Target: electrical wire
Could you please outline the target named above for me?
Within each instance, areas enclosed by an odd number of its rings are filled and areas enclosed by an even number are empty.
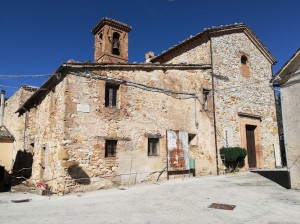
[[[40,77],[51,76],[51,74],[41,74],[37,75],[0,75],[0,79],[5,78],[3,79],[10,78],[12,79],[17,78],[35,78]]]

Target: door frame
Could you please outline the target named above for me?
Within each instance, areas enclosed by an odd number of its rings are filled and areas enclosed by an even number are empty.
[[[246,124],[245,126],[246,130],[246,138],[247,150],[248,164],[249,168],[253,168],[257,167],[256,151],[255,138],[255,130],[257,127],[258,126],[250,125]],[[250,132],[251,132],[251,135],[247,134]],[[250,143],[252,147],[249,147]],[[254,152],[254,156],[253,154]]]
[[[246,129],[246,125],[256,126],[255,130],[254,131],[255,144],[256,162],[256,168],[262,168],[264,167],[264,163],[262,149],[262,144],[261,135],[262,137],[261,130],[261,116],[250,114],[242,113],[238,113],[240,124],[241,145],[241,146],[246,149],[247,149],[247,142]],[[248,158],[246,159],[245,160],[245,165],[248,169],[249,167]]]

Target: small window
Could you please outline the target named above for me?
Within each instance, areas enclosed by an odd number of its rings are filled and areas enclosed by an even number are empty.
[[[189,145],[193,144],[193,143],[195,139],[196,134],[188,133],[188,141]]]
[[[239,53],[240,61],[240,72],[245,78],[249,78],[250,76],[250,57],[246,54],[242,52]]]
[[[208,109],[209,96],[210,90],[206,89],[203,89],[203,108],[204,110],[208,110],[209,108]]]
[[[116,155],[117,144],[117,140],[106,140],[105,143],[105,157],[115,157]]]
[[[108,83],[106,83],[105,90],[105,107],[116,107],[117,105],[117,97],[118,93],[119,85]]]
[[[99,43],[101,47],[103,40],[103,36],[102,32],[100,33],[99,34]]]
[[[241,58],[241,64],[246,65],[247,65],[248,59],[245,55],[242,55]]]
[[[148,156],[158,156],[159,146],[159,138],[148,138]]]

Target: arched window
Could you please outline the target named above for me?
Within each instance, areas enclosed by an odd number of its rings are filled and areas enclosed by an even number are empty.
[[[120,39],[120,34],[116,32],[114,32],[113,35],[112,51],[112,54],[116,55],[120,55],[120,44],[119,37]]]
[[[247,65],[248,59],[245,55],[242,55],[241,58],[241,64]]]
[[[245,52],[240,52],[239,56],[240,62],[240,71],[243,76],[247,78],[251,77],[250,76],[250,65],[251,63],[249,54],[243,53]]]

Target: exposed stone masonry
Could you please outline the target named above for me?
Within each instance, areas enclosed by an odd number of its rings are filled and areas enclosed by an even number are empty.
[[[176,50],[157,59],[160,64],[120,64],[116,65],[102,64],[68,63],[63,65],[57,70],[61,75],[57,80],[53,78],[44,86],[48,91],[35,96],[41,98],[29,101],[25,110],[19,110],[20,114],[16,144],[20,148],[22,144],[21,133],[25,133],[21,120],[26,116],[26,146],[34,155],[32,182],[37,181],[45,181],[51,188],[52,192],[60,195],[72,192],[92,190],[127,184],[132,184],[166,178],[167,153],[166,149],[167,145],[166,130],[181,130],[189,133],[189,157],[195,159],[196,175],[216,174],[216,170],[212,92],[212,71],[214,71],[216,118],[218,149],[222,146],[238,146],[247,147],[246,125],[254,126],[256,167],[274,167],[274,144],[278,144],[278,135],[273,92],[268,83],[272,75],[270,58],[266,58],[259,47],[242,30],[214,36],[209,39],[207,35],[197,38]],[[148,140],[152,136],[158,139],[157,156],[148,156]],[[106,145],[107,141],[117,141],[116,156],[111,157],[105,156]],[[249,74],[245,75],[241,69],[241,57],[244,53],[249,59]],[[219,156],[219,170],[222,171],[223,166]],[[246,157],[246,165],[244,169],[248,169],[248,162]],[[127,48],[127,39],[124,35],[125,44]],[[99,41],[96,36],[95,45]],[[107,86],[114,86],[111,90]]]

